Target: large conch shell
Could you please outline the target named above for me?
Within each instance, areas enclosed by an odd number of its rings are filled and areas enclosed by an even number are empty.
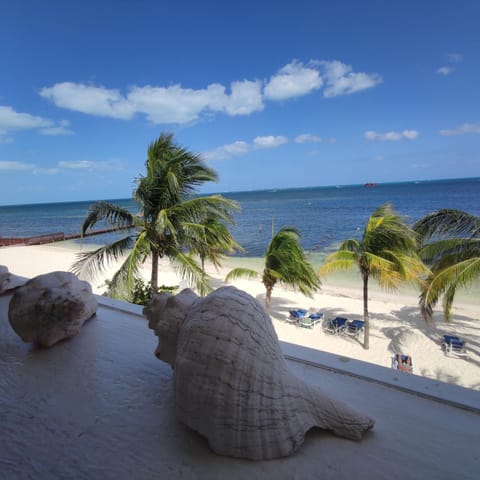
[[[289,371],[271,320],[261,305],[250,295],[231,286],[218,289],[203,299],[187,288],[177,295],[156,294],[144,310],[150,326],[159,338],[159,346],[154,354],[174,367],[174,388],[176,413],[181,421],[208,439],[210,447],[218,454],[255,460],[262,460],[286,456],[297,450],[304,441],[306,432],[314,426],[330,430],[338,436],[359,440],[363,432],[373,427],[374,420],[354,411],[342,402],[333,399],[316,388],[307,384]]]

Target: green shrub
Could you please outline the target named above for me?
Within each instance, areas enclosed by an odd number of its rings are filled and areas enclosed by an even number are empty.
[[[131,293],[124,295],[114,295],[111,290],[111,283],[108,279],[104,282],[107,289],[102,295],[105,296],[121,300],[140,305],[146,305],[151,298],[151,282],[146,283],[140,278],[135,278],[134,287]],[[158,293],[163,292],[174,294],[178,291],[179,285],[173,286],[160,285],[157,290]]]
[[[146,305],[151,298],[151,281],[145,284],[142,279],[137,278],[135,281],[134,289],[133,289],[131,302],[140,305]],[[176,293],[179,287],[178,285],[172,286],[160,285],[157,290],[157,293],[164,292],[174,294]]]

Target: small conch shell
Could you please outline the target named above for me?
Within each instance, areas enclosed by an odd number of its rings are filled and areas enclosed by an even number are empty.
[[[155,353],[174,367],[175,412],[181,421],[208,439],[210,447],[218,454],[255,460],[263,460],[286,456],[297,450],[304,441],[306,432],[314,426],[329,430],[337,435],[351,439],[360,439],[364,431],[373,427],[374,421],[298,378],[289,370],[270,318],[260,304],[250,295],[231,286],[217,289],[205,298],[199,298],[190,290],[184,290],[176,296],[157,294],[144,311],[149,321],[149,325],[159,337],[159,346]]]
[[[95,314],[98,304],[89,283],[79,280],[73,273],[57,271],[34,277],[16,290],[9,304],[8,317],[13,330],[21,337],[24,342],[35,342],[42,347],[49,347],[62,340],[77,335],[85,321]]]
[[[13,290],[26,283],[27,279],[21,277],[13,274],[9,272],[8,267],[0,265],[0,295]]]

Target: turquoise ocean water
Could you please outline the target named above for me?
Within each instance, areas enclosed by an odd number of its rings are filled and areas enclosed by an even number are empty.
[[[246,249],[239,259],[232,258],[229,262],[232,266],[241,260],[242,264],[260,270],[262,263],[262,256],[271,237],[272,227],[275,231],[284,226],[296,226],[302,234],[302,246],[315,266],[319,266],[326,254],[333,250],[345,238],[360,238],[366,221],[375,208],[389,201],[397,211],[406,217],[407,222],[412,223],[426,214],[441,208],[456,208],[480,216],[480,178],[465,179],[379,184],[373,188],[367,188],[362,185],[321,187],[222,193],[226,197],[236,200],[241,205],[241,211],[235,215],[235,225],[232,230],[236,240]],[[78,232],[92,201],[0,207],[0,237],[19,237],[62,232],[69,234]],[[353,271],[348,274],[336,274],[329,278],[328,282],[359,287],[359,276]],[[82,243],[102,244],[113,240],[117,234],[107,234],[71,241],[75,244]],[[480,285],[475,285],[461,296],[469,301],[480,302]],[[136,212],[139,208],[132,199],[111,200]]]
[[[376,207],[389,201],[399,213],[406,216],[408,222],[413,222],[428,213],[441,208],[452,208],[461,209],[480,216],[480,178],[467,179],[380,184],[372,189],[359,185],[253,191],[221,194],[237,201],[242,209],[235,217],[236,224],[233,228],[234,237],[246,249],[242,256],[257,257],[262,255],[271,236],[272,226],[276,230],[284,226],[296,226],[302,234],[302,246],[307,251],[317,253],[327,252],[343,239],[360,236],[366,220]],[[0,207],[0,237],[18,237],[63,232],[67,234],[78,232],[92,201]],[[80,240],[97,244],[108,242],[113,238],[111,234]],[[138,211],[138,207],[132,199],[111,200],[134,211]]]

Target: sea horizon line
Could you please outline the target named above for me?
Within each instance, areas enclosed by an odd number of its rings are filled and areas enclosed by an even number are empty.
[[[283,187],[274,187],[258,189],[244,190],[226,190],[214,192],[206,192],[195,194],[198,195],[236,195],[257,193],[266,193],[320,189],[345,188],[351,188],[364,187],[367,183],[357,183],[353,184],[339,184],[311,186]],[[77,200],[53,201],[18,204],[10,204],[0,205],[0,208],[19,207],[25,207],[47,205],[76,204],[77,203],[93,203],[101,201],[115,202],[116,201],[130,201],[134,199],[131,197],[104,198]],[[480,181],[480,177],[475,177],[447,178],[433,179],[407,180],[391,182],[366,182],[370,185],[372,184],[376,187],[407,184],[421,184],[430,183],[457,182]]]

